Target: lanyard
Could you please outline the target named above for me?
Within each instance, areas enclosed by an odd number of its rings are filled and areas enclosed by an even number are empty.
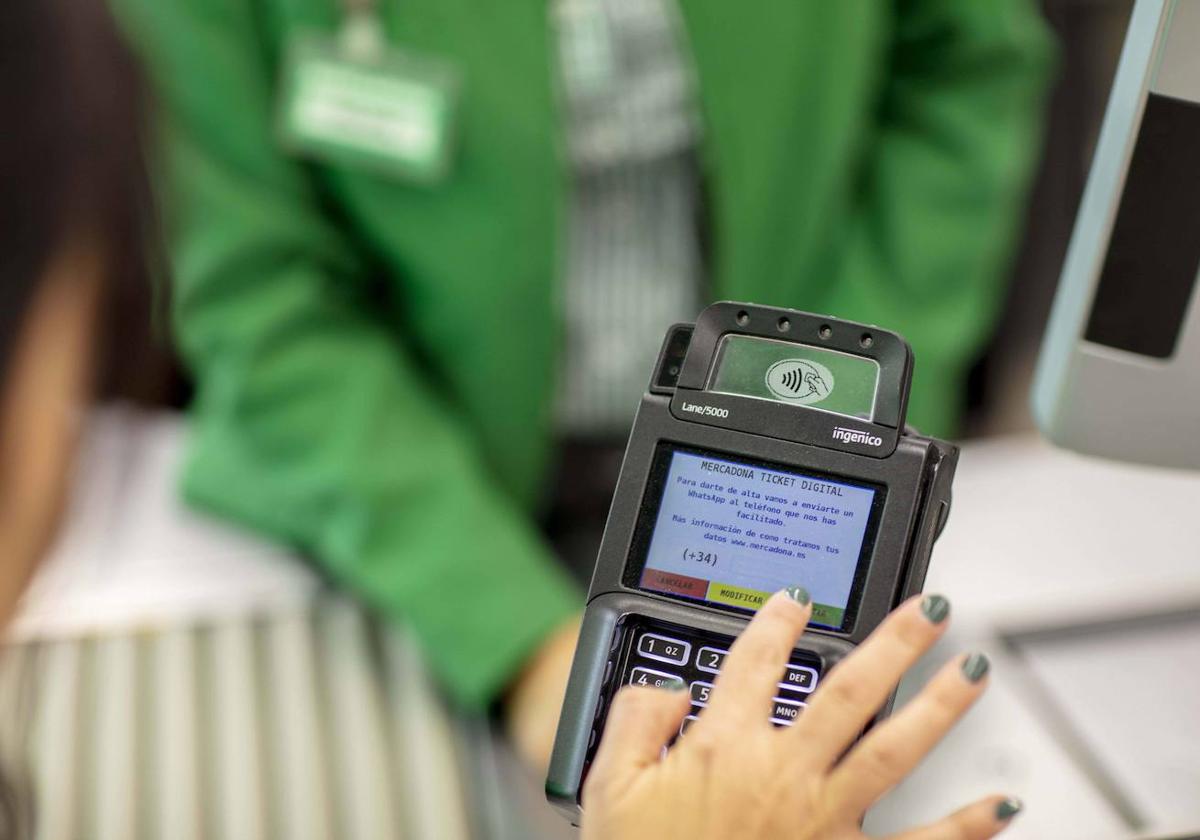
[[[453,163],[454,137],[461,73],[451,60],[390,45],[379,13],[384,0],[339,0],[342,22],[333,37],[311,32],[296,32],[290,42],[280,91],[280,130],[284,144],[296,154],[405,178],[415,183],[433,184],[446,176]]]
[[[377,0],[340,0],[342,11],[342,23],[338,38],[341,47],[348,56],[360,60],[369,60],[380,56],[384,53],[386,45],[386,37],[380,16]]]

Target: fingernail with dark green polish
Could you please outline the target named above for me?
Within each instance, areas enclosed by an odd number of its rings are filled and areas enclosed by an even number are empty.
[[[803,587],[794,585],[786,587],[785,591],[790,598],[801,606],[806,606],[810,603],[811,599],[810,593]]]
[[[987,674],[990,668],[990,663],[987,657],[981,653],[970,653],[963,662],[962,667],[962,671],[967,680],[972,683],[977,683]]]
[[[1018,799],[1010,797],[997,804],[996,811],[996,819],[1001,822],[1009,820],[1019,813],[1023,810],[1023,803]]]
[[[687,689],[687,684],[682,681],[672,681],[664,684],[665,689],[671,692],[680,692]]]
[[[940,624],[947,618],[950,612],[950,602],[943,596],[935,594],[931,594],[924,597],[921,602],[921,609],[926,618],[934,624]]]

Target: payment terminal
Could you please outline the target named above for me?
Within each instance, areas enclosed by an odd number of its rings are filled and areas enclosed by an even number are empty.
[[[580,791],[603,731],[609,705],[620,686],[686,683],[693,706],[678,735],[701,715],[728,648],[768,595],[792,583],[810,591],[814,606],[810,627],[796,646],[769,714],[778,726],[794,723],[828,670],[857,646],[899,602],[922,588],[933,543],[947,520],[957,449],[946,442],[922,436],[904,424],[913,364],[912,350],[899,335],[870,326],[787,309],[722,301],[705,309],[694,324],[671,327],[634,421],[594,572],[546,784],[548,798],[574,822],[578,822]]]

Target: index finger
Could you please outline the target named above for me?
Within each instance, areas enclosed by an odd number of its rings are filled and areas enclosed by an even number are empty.
[[[697,725],[734,721],[741,725],[754,721],[766,724],[771,701],[796,643],[808,624],[812,609],[810,595],[800,586],[791,586],[771,596],[733,644],[715,681],[708,704]]]

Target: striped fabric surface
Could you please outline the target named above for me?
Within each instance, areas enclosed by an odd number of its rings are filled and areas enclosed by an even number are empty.
[[[519,813],[520,797],[504,786],[513,773],[482,721],[454,717],[442,704],[412,643],[402,633],[376,622],[348,600],[324,594],[305,608],[132,633],[8,644],[0,658],[0,754],[7,783],[20,803],[20,835],[48,840],[166,838],[404,840],[545,836]]]
[[[559,308],[564,322],[564,350],[556,411],[562,433],[583,437],[620,436],[627,430],[667,326],[696,316],[702,296],[703,268],[698,228],[699,180],[695,149],[700,129],[693,72],[675,0],[559,0],[551,6],[553,29],[557,36],[566,142],[571,166],[571,192],[567,208],[564,274]]]

